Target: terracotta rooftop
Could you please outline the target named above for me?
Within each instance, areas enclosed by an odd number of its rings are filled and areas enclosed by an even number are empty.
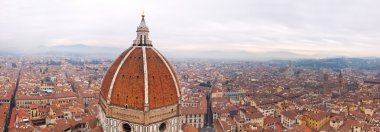
[[[198,132],[198,129],[193,126],[193,125],[186,123],[187,124],[183,124],[182,127],[183,132]]]
[[[281,112],[281,114],[290,119],[295,120],[296,119],[296,115],[297,116],[299,111],[297,110],[288,110],[290,111],[285,111]]]
[[[316,113],[312,112],[305,112],[304,115],[310,118],[318,121],[321,120],[326,117],[329,116],[329,113],[325,112],[320,112]]]

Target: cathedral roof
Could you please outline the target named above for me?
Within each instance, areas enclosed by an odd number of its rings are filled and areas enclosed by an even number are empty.
[[[152,43],[149,39],[149,30],[145,22],[145,15],[142,15],[142,19],[140,24],[137,29],[137,36],[132,46],[124,51],[113,63],[109,68],[104,77],[100,92],[102,100],[107,103],[107,105],[123,107],[124,108],[146,111],[171,105],[178,104],[180,95],[180,86],[175,72],[168,60],[159,52],[153,47]]]

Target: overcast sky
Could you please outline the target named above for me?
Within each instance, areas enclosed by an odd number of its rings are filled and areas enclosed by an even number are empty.
[[[82,44],[94,46],[125,48],[129,47],[135,37],[136,28],[140,21],[140,14],[144,9],[146,16],[146,20],[151,32],[151,38],[155,47],[162,50],[182,52],[204,51],[239,52],[261,52],[284,51],[307,55],[327,55],[360,56],[380,56],[380,0],[374,0],[149,0],[27,0],[0,0],[0,49],[14,49],[26,51],[41,46]]]

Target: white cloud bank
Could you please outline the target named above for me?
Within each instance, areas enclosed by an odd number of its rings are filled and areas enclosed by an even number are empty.
[[[165,51],[176,52],[191,52],[208,51],[233,52],[237,51],[248,52],[261,52],[284,51],[307,55],[317,55],[370,56],[380,56],[380,25],[380,7],[380,1],[375,0],[269,0],[183,0],[76,0],[3,0],[0,3],[0,49],[29,50],[41,46],[80,44],[99,46],[126,48],[130,46],[132,41],[135,37],[135,30],[140,20],[139,15],[143,9],[146,13],[147,23],[151,30],[151,37],[155,46]]]

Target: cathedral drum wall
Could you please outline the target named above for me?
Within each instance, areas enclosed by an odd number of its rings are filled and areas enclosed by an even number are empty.
[[[169,106],[153,110],[150,111],[146,114],[145,119],[146,123],[150,123],[157,122],[173,117],[178,115],[178,105],[171,105],[173,106]]]

